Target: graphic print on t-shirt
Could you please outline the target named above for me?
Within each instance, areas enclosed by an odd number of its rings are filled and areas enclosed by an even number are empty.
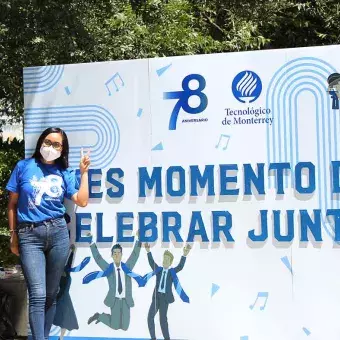
[[[63,182],[62,177],[55,175],[49,175],[40,179],[35,176],[34,175],[30,181],[33,188],[33,202],[30,202],[30,209],[40,205],[43,196],[45,193],[48,197],[44,199],[52,201],[55,200],[59,200],[59,197],[63,194],[62,187]]]

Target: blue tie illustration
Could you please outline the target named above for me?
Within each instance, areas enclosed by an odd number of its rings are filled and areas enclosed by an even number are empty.
[[[165,270],[163,270],[161,284],[161,290],[164,290],[165,286],[165,278],[166,274]]]
[[[120,268],[117,268],[118,274],[118,293],[121,294],[123,289],[122,286],[122,282],[120,272]]]

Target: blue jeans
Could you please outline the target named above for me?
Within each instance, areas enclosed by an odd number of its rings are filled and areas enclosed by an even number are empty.
[[[29,319],[30,327],[32,332],[33,340],[47,340],[54,318],[56,307],[56,298],[59,288],[59,284],[67,259],[69,251],[69,236],[67,226],[63,217],[52,221],[46,221],[38,226],[33,226],[29,224],[19,224],[17,228],[18,232],[20,258],[24,276],[27,284],[29,295]]]

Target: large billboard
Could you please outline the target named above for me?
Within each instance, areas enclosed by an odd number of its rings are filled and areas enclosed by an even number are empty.
[[[218,54],[26,68],[24,72],[26,157],[31,156],[38,136],[48,126],[62,127],[70,137],[70,165],[77,169],[81,148],[90,149],[92,162],[89,180],[91,195],[90,204],[84,208],[76,208],[66,201],[71,219],[71,238],[74,245],[64,276],[64,298],[58,300],[57,325],[52,327],[51,336],[80,339],[290,340],[301,339],[339,340],[340,290],[340,214],[339,203],[340,181],[339,138],[340,46]]]

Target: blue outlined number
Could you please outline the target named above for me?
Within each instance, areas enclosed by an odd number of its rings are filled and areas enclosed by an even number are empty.
[[[195,114],[202,113],[206,108],[208,104],[208,99],[205,93],[201,92],[206,88],[206,80],[202,75],[198,74],[190,74],[185,77],[182,82],[182,87],[183,91],[164,92],[163,99],[176,99],[178,100],[171,114],[169,125],[169,130],[176,130],[177,121],[179,112],[180,112],[181,108],[187,113],[191,114]],[[189,99],[191,96],[195,96],[199,97],[200,103],[197,107],[191,107],[189,104]],[[189,88],[189,83],[193,80],[198,81],[198,88],[194,90]]]

